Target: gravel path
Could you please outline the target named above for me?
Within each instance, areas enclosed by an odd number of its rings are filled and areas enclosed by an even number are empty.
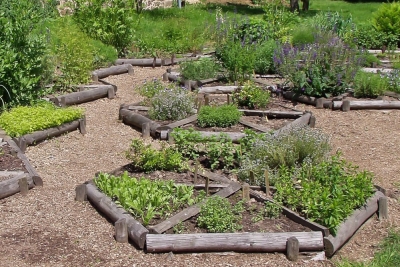
[[[128,148],[131,138],[140,136],[138,132],[118,121],[118,110],[121,103],[134,103],[139,100],[134,91],[134,86],[141,83],[147,78],[161,77],[165,69],[155,69],[137,68],[134,76],[122,75],[108,78],[108,82],[118,85],[117,99],[112,100],[104,99],[81,105],[86,111],[88,133],[84,137],[76,131],[29,148],[26,154],[43,178],[44,188],[34,188],[25,198],[17,194],[0,201],[0,266],[53,266],[241,266],[333,266],[332,261],[314,262],[303,260],[297,263],[289,263],[283,254],[252,254],[218,253],[177,255],[167,254],[147,254],[137,250],[131,244],[120,244],[115,242],[113,225],[103,217],[88,203],[74,202],[75,186],[93,178],[96,171],[109,171],[129,162],[124,158],[124,151]],[[376,183],[388,189],[398,188],[400,179],[397,175],[400,171],[400,158],[397,149],[400,143],[399,111],[383,112],[370,111],[342,113],[323,110],[313,110],[317,118],[317,126],[332,136],[333,145],[342,151],[345,157],[364,169],[368,169],[376,174]],[[387,234],[389,227],[399,227],[400,206],[397,200],[390,198],[390,220],[380,223],[375,217],[345,246],[336,258],[343,257],[360,260],[366,260],[372,256],[380,240]]]

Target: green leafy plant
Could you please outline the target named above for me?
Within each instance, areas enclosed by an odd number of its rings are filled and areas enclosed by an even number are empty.
[[[276,71],[274,64],[273,59],[274,52],[277,46],[277,44],[275,40],[271,39],[272,40],[265,41],[261,43],[257,44],[256,49],[255,55],[254,72],[260,74],[264,74],[275,73]]]
[[[199,80],[218,77],[217,76],[219,71],[220,71],[220,66],[212,59],[208,58],[204,58],[196,61],[188,61],[180,63],[180,71],[183,78],[189,80]]]
[[[354,209],[361,207],[374,191],[372,179],[372,174],[365,171],[359,171],[356,167],[341,159],[340,154],[335,154],[332,157],[317,164],[313,164],[309,161],[305,161],[298,167],[290,167],[283,165],[275,172],[270,176],[273,176],[274,184],[277,190],[274,199],[288,207],[298,212],[304,216],[329,228],[332,233],[335,233],[337,226],[351,214]]]
[[[249,183],[249,174],[251,170],[254,173],[256,185],[264,185],[264,171],[274,169],[284,165],[290,167],[301,164],[305,161],[309,161],[316,164],[326,159],[331,149],[328,137],[318,130],[307,127],[297,127],[277,136],[269,135],[265,135],[264,139],[257,139],[249,144],[249,148],[243,156],[241,162],[241,166],[238,172],[238,178]]]
[[[373,14],[372,19],[372,23],[374,27],[378,32],[382,32],[386,34],[396,36],[397,40],[397,45],[400,41],[400,22],[398,18],[400,17],[400,2],[393,2],[391,3],[385,3],[381,5],[377,11]]]
[[[151,106],[149,112],[150,118],[157,120],[179,120],[185,118],[194,113],[194,94],[186,89],[177,87],[176,86],[171,89],[160,91],[156,94],[150,99],[150,104]]]
[[[166,142],[161,142],[161,150],[157,150],[152,148],[151,144],[146,144],[140,139],[133,139],[129,149],[126,153],[127,159],[131,160],[134,167],[143,171],[148,172],[154,171],[156,170],[181,171],[185,169],[185,162],[181,154],[175,151],[173,147],[168,146]]]
[[[74,107],[62,108],[55,107],[52,103],[42,101],[32,106],[21,106],[13,108],[9,111],[4,111],[0,116],[0,126],[10,137],[18,137],[36,131],[58,126],[71,121],[81,118],[83,114],[83,110]]]
[[[354,89],[354,95],[357,97],[375,97],[383,95],[384,92],[388,90],[389,84],[388,80],[384,77],[381,77],[379,74],[369,73],[362,71],[360,71],[356,74],[353,85]]]
[[[173,89],[171,88],[175,86],[174,84],[167,84],[169,85],[164,84],[161,80],[155,78],[150,81],[145,80],[142,85],[137,88],[137,90],[140,95],[149,99],[153,97],[157,94],[161,92],[161,91]]]
[[[353,42],[357,44],[358,47],[366,49],[381,49],[385,46],[389,47],[394,45],[397,43],[397,39],[396,35],[388,33],[381,32],[376,30],[371,24],[362,24],[357,26],[355,30],[353,38]]]
[[[228,127],[237,124],[241,118],[242,114],[235,105],[223,105],[221,106],[202,106],[198,113],[198,118],[197,122],[200,127]]]
[[[247,83],[246,81],[242,87],[242,88],[237,89],[233,94],[233,101],[237,102],[238,106],[245,107],[247,107],[251,109],[258,108],[265,108],[268,104],[270,100],[270,95],[269,91],[264,90],[258,86],[253,82],[247,81]]]
[[[120,176],[115,176],[104,173],[100,173],[94,180],[97,187],[107,195],[113,199],[136,218],[141,219],[144,225],[148,225],[154,217],[164,217],[168,216],[181,207],[195,204],[199,199],[194,198],[194,190],[192,186],[181,185],[177,185],[172,181],[154,181],[144,178],[137,179],[129,176],[126,171]]]
[[[241,229],[242,227],[240,223],[241,218],[241,214],[243,211],[243,203],[239,202],[233,208],[228,200],[219,196],[208,198],[205,203],[201,205],[200,211],[199,215],[197,219],[197,223],[199,227],[207,229],[207,231],[213,233],[217,233],[234,232]]]

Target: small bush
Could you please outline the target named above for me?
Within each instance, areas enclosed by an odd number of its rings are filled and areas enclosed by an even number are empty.
[[[372,23],[374,27],[378,32],[382,32],[389,35],[393,35],[397,37],[397,42],[400,42],[400,19],[399,21],[400,13],[400,2],[393,2],[391,3],[385,3],[381,5],[377,11],[373,14],[372,19]]]
[[[254,72],[260,74],[264,74],[275,73],[276,71],[273,60],[274,52],[277,46],[276,42],[274,40],[270,40],[261,43],[256,46],[254,68]]]
[[[389,47],[397,44],[397,37],[393,34],[386,33],[377,31],[371,24],[361,24],[363,25],[358,25],[354,33],[353,41],[358,47],[366,49],[381,49],[385,46]]]
[[[158,92],[155,96],[150,99],[150,106],[149,114],[152,119],[159,120],[178,120],[183,119],[194,113],[193,112],[194,106],[194,95],[189,91],[183,88],[176,87],[174,88],[165,90]]]
[[[137,89],[140,95],[148,99],[150,99],[159,93],[165,90],[171,90],[176,85],[172,84],[168,84],[168,86],[158,79],[154,79],[148,82],[147,80],[140,86]]]
[[[242,114],[235,105],[225,105],[221,106],[215,106],[217,107],[209,106],[202,106],[198,114],[198,123],[200,127],[228,127],[234,125],[238,123],[240,119]]]
[[[65,123],[81,118],[83,114],[83,110],[71,107],[67,108],[59,108],[48,102],[40,102],[32,106],[22,106],[16,107],[8,111],[4,111],[0,116],[0,127],[6,131],[7,135],[14,137],[18,137],[36,131],[58,126]]]
[[[151,144],[144,144],[143,140],[139,139],[133,139],[129,149],[126,153],[127,159],[131,160],[134,167],[143,171],[148,172],[159,170],[176,171],[181,171],[185,169],[184,159],[180,153],[176,152],[174,148],[169,146],[164,142],[160,143],[162,144],[161,150],[157,150],[152,148]]]
[[[254,82],[247,81],[243,86],[243,87],[235,91],[233,95],[233,99],[239,106],[243,107],[247,107],[251,109],[258,108],[265,108],[268,104],[270,100],[270,95],[269,91],[264,90],[256,85]]]
[[[372,66],[375,62],[377,65],[381,63],[380,62],[379,58],[372,54],[367,53],[360,56],[364,59],[361,61],[365,62],[363,64],[364,67],[372,67]]]
[[[180,63],[180,68],[181,74],[184,79],[191,80],[199,80],[217,77],[220,67],[214,60],[208,58],[204,58],[197,61],[189,61]]]
[[[197,219],[197,223],[199,227],[207,229],[208,232],[213,233],[219,233],[234,232],[241,229],[242,227],[240,223],[241,218],[241,214],[243,211],[243,204],[244,203],[240,202],[233,208],[228,200],[219,196],[215,196],[210,198],[201,206],[199,215]]]
[[[283,165],[291,167],[301,164],[306,160],[316,164],[326,159],[331,149],[329,142],[329,138],[322,133],[321,131],[307,127],[302,127],[300,128],[294,128],[287,132],[276,137],[272,135],[266,135],[264,140],[258,140],[250,144],[248,149],[241,162],[241,167],[238,172],[239,179],[249,182],[249,174],[251,170],[255,174],[256,184],[262,185],[264,182],[264,170],[272,170]]]
[[[395,69],[388,73],[382,73],[380,74],[381,78],[386,80],[387,82],[388,87],[387,89],[388,91],[392,91],[398,93],[400,93],[400,67],[399,69]]]
[[[310,44],[314,43],[315,39],[315,34],[311,27],[304,27],[304,25],[302,25],[296,28],[295,28],[292,34],[292,38],[291,42],[293,46],[299,46],[303,45]]]
[[[387,79],[377,74],[364,72],[360,70],[355,77],[354,82],[354,93],[356,97],[375,97],[383,95],[384,92],[388,90],[389,84]]]

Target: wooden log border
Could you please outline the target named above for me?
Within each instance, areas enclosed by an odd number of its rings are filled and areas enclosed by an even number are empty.
[[[116,90],[116,86],[109,84],[105,85],[91,85],[81,86],[82,91],[75,92],[68,94],[51,98],[50,100],[57,106],[63,107],[73,105],[84,103],[107,97],[112,100],[115,96]]]
[[[79,129],[82,134],[86,134],[86,119],[84,115],[81,119],[78,119],[71,122],[65,123],[59,126],[50,128],[43,130],[32,132],[34,133],[27,134],[17,138],[13,138],[13,141],[16,143],[23,153],[25,152],[27,146],[35,145],[41,142],[50,138],[56,137],[69,132]]]
[[[129,75],[133,75],[134,73],[133,66],[130,64],[121,64],[123,65],[112,66],[108,68],[99,69],[92,72],[92,79],[93,81],[97,81],[100,79],[102,79],[112,75],[116,75],[128,73]]]

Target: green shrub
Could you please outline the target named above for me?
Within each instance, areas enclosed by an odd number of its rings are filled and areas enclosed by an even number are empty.
[[[388,47],[397,44],[397,37],[393,34],[386,33],[378,31],[370,24],[364,24],[360,25],[357,25],[356,29],[354,33],[354,42],[358,47],[368,49],[382,49],[384,45]]]
[[[249,183],[249,174],[251,170],[254,174],[255,178],[255,183],[262,186],[264,182],[264,171],[276,169],[283,165],[291,167],[301,164],[305,161],[309,161],[316,164],[326,159],[331,149],[328,137],[324,135],[321,131],[307,127],[300,128],[294,128],[289,131],[279,135],[276,137],[272,135],[266,135],[264,140],[258,140],[249,144],[249,148],[244,155],[241,162],[241,166],[238,172],[238,178]]]
[[[44,94],[44,90],[42,86],[42,77],[47,73],[49,65],[47,62],[48,58],[47,55],[45,34],[37,33],[35,31],[40,20],[45,19],[43,10],[39,1],[20,0],[22,1],[13,0],[9,1],[1,1],[0,6],[0,83],[0,100],[2,105],[13,106],[21,104],[27,104],[38,99]]]
[[[243,86],[243,87],[236,90],[233,95],[233,99],[236,103],[237,101],[238,106],[245,107],[247,107],[251,109],[258,108],[265,108],[268,104],[270,100],[270,92],[263,89],[258,86],[253,82],[247,81]]]
[[[337,154],[328,159],[317,164],[310,163],[306,161],[301,164],[299,168],[282,165],[275,174],[270,174],[278,193],[273,197],[282,204],[310,219],[327,227],[335,234],[337,226],[341,223],[357,208],[361,207],[372,194],[374,190],[372,179],[372,174],[365,171],[359,172],[358,169],[339,157],[341,156]],[[296,189],[295,184],[302,189]]]
[[[93,66],[94,68],[107,67],[113,64],[118,57],[118,55],[117,51],[113,46],[107,45],[98,40],[93,40],[92,38],[91,43],[91,44],[94,49],[94,55]]]
[[[382,73],[380,74],[381,78],[387,81],[388,88],[387,89],[388,91],[392,91],[398,93],[400,93],[400,69],[393,69],[391,72],[387,73]]]
[[[354,93],[356,97],[375,97],[383,95],[384,92],[388,90],[389,85],[388,81],[385,77],[381,77],[379,74],[369,73],[362,71],[360,71],[356,74],[353,85],[354,89]]]
[[[144,144],[143,140],[139,139],[133,139],[129,149],[126,153],[127,159],[131,160],[134,167],[143,171],[148,172],[159,170],[176,171],[181,171],[185,169],[184,159],[180,153],[176,152],[174,148],[169,146],[164,142],[160,143],[162,144],[161,150],[157,150],[152,148],[151,144]]]
[[[379,58],[372,54],[366,53],[361,55],[364,67],[372,67],[374,63],[378,65],[380,62]]]
[[[127,53],[127,48],[132,44],[133,40],[134,26],[132,13],[133,1],[117,0],[94,0],[90,1],[84,0],[75,0],[75,7],[73,15],[73,18],[82,30],[92,38],[99,40],[106,44],[114,46],[117,50],[119,55],[122,56]]]
[[[58,126],[71,121],[81,118],[84,112],[80,109],[71,107],[67,108],[60,108],[56,107],[51,103],[42,101],[32,106],[21,106],[13,108],[9,111],[4,111],[0,116],[0,126],[10,137],[18,137],[36,131]]]
[[[314,43],[315,39],[315,30],[314,32],[313,28],[307,27],[303,24],[300,26],[295,28],[292,34],[292,37],[291,42],[293,46],[299,46],[303,45],[310,44]]]
[[[165,90],[159,92],[150,99],[150,106],[149,114],[152,119],[159,120],[178,120],[183,119],[194,113],[193,112],[194,106],[194,95],[189,91],[183,88],[176,87],[171,89]]]
[[[199,112],[197,121],[200,127],[228,127],[234,125],[238,123],[240,119],[242,114],[235,105],[223,105],[221,106],[202,106]]]
[[[220,70],[220,66],[212,59],[207,58],[203,58],[197,61],[188,61],[180,63],[180,69],[181,75],[184,79],[191,80],[199,80],[217,77],[218,73]]]
[[[254,68],[254,72],[260,74],[264,74],[275,73],[276,71],[274,65],[273,58],[274,52],[277,46],[276,42],[273,40],[269,40],[256,45]]]
[[[144,226],[149,224],[153,218],[159,217],[164,218],[175,211],[188,205],[193,205],[202,199],[194,197],[194,190],[192,186],[181,185],[177,185],[172,181],[166,181],[158,180],[154,181],[144,178],[137,179],[129,176],[126,171],[120,176],[115,176],[104,173],[100,173],[94,180],[96,186],[108,196],[113,199],[127,211],[131,213],[136,219],[141,219]]]
[[[217,196],[207,199],[205,203],[201,206],[199,215],[197,219],[197,223],[199,227],[207,229],[208,232],[213,233],[219,233],[234,232],[243,228],[240,223],[241,217],[241,213],[244,211],[242,202],[237,203],[233,208],[230,203],[227,199]]]
[[[233,29],[234,33],[233,34],[235,38],[234,40],[237,41],[248,44],[255,43],[261,43],[268,40],[272,37],[271,32],[266,21],[257,19],[250,19],[252,20],[247,20],[243,22],[237,27]]]
[[[383,3],[377,11],[373,13],[372,19],[372,23],[374,27],[378,32],[382,32],[389,35],[393,35],[397,37],[397,42],[400,42],[400,19],[399,21],[400,13],[400,2],[394,2],[390,3]]]
[[[145,80],[142,85],[137,88],[139,94],[144,97],[148,99],[152,98],[153,97],[162,91],[171,89],[176,86],[173,84],[167,84],[169,85],[164,84],[161,80],[155,78],[150,81]]]

